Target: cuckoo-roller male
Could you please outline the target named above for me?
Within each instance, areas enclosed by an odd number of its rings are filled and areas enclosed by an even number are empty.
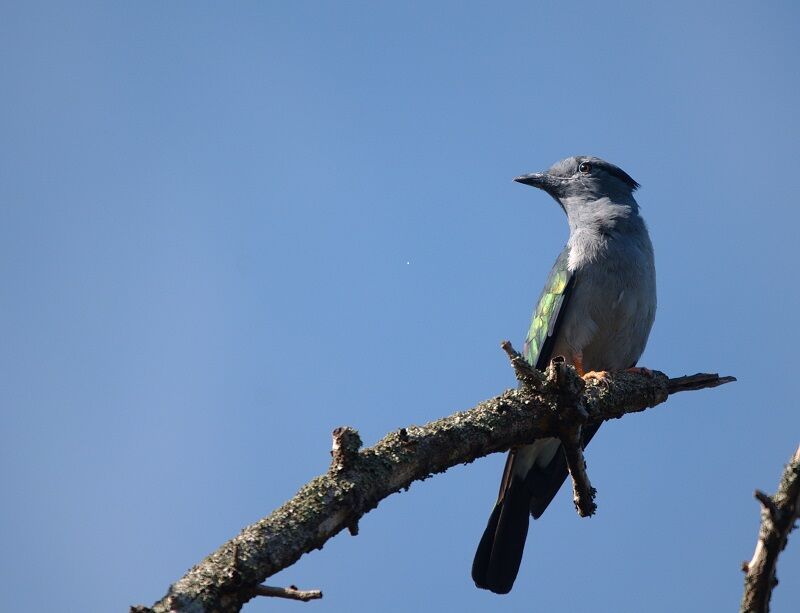
[[[556,260],[535,309],[524,346],[523,356],[535,368],[543,371],[553,357],[562,356],[584,377],[601,376],[603,371],[634,368],[645,347],[656,312],[656,286],[653,247],[633,193],[640,186],[622,169],[597,157],[575,156],[559,161],[546,171],[517,177],[515,181],[542,189],[555,199],[567,215],[570,233],[566,246]],[[510,591],[517,576],[528,531],[529,515],[539,519],[569,474],[559,439],[545,438],[511,450],[508,455],[498,498],[476,552],[471,575],[478,587],[502,594]],[[599,426],[594,426],[583,431],[583,445],[587,445]]]

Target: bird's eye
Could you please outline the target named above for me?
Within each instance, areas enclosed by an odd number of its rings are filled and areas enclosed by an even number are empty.
[[[590,163],[586,162],[582,162],[579,166],[578,168],[580,172],[584,174],[588,174],[591,170],[592,167]]]

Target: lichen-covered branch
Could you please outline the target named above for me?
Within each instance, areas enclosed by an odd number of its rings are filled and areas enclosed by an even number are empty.
[[[588,419],[588,414],[582,405],[581,395],[585,388],[585,379],[570,376],[564,359],[559,357],[554,359],[548,372],[548,378],[560,391],[560,413],[561,421],[565,424],[559,435],[563,448],[568,470],[572,480],[573,490],[573,501],[580,517],[591,517],[595,512],[597,507],[595,501],[596,490],[591,484],[588,476],[583,450],[582,429]],[[524,384],[525,380],[518,377]]]
[[[761,522],[755,551],[751,560],[743,564],[743,569],[746,573],[744,593],[740,609],[741,613],[768,613],[772,589],[777,585],[776,568],[778,556],[787,544],[788,536],[800,514],[800,446],[785,468],[776,494],[771,497],[757,489],[754,495],[761,505]]]
[[[651,376],[625,372],[613,373],[599,381],[581,379],[571,366],[551,365],[546,374],[517,370],[524,383],[472,408],[421,426],[410,426],[389,434],[372,447],[360,450],[358,434],[350,428],[339,428],[334,434],[333,460],[327,473],[310,481],[291,499],[267,517],[243,529],[241,533],[191,569],[185,576],[173,584],[164,598],[151,607],[134,607],[137,612],[165,613],[169,611],[214,612],[224,613],[239,611],[243,604],[258,594],[258,587],[266,578],[295,563],[303,554],[322,547],[327,540],[346,528],[356,534],[358,519],[388,496],[409,487],[414,482],[462,463],[543,437],[558,437],[581,425],[589,426],[665,402],[670,393],[670,378],[655,370]],[[699,375],[707,388],[733,379],[709,375]],[[694,389],[683,383],[681,389]]]
[[[572,479],[573,489],[573,501],[580,517],[591,517],[595,512],[597,507],[595,501],[596,489],[591,485],[588,475],[584,456],[580,426],[570,429],[560,437],[563,447],[568,470]]]

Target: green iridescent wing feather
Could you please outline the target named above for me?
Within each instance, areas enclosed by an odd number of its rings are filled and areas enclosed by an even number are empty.
[[[525,342],[523,350],[523,354],[529,364],[542,371],[546,367],[551,358],[552,347],[561,317],[564,311],[574,279],[572,273],[568,269],[569,252],[565,248],[557,259],[549,275],[535,309]]]

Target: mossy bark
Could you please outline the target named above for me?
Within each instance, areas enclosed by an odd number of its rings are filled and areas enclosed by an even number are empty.
[[[410,426],[389,434],[372,447],[361,449],[358,433],[347,427],[334,431],[333,459],[329,471],[304,485],[293,498],[266,517],[249,526],[194,567],[170,587],[165,597],[151,607],[133,607],[131,611],[165,613],[169,611],[234,613],[257,594],[257,587],[268,577],[296,562],[303,554],[322,547],[326,541],[347,527],[355,535],[359,518],[391,494],[408,488],[412,483],[460,464],[543,437],[558,436],[567,429],[604,421],[663,403],[671,391],[669,377],[659,372],[648,374],[618,372],[600,380],[583,380],[568,366],[556,378],[552,364],[547,374],[517,372],[524,384],[466,410],[421,426]],[[711,377],[708,388],[726,380]]]

